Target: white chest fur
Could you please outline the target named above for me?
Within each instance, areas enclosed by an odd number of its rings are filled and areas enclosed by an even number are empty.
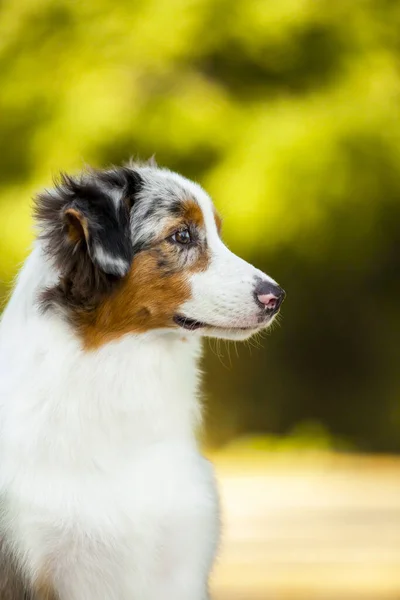
[[[3,320],[0,332],[0,490],[4,498],[5,516],[3,524],[30,577],[34,578],[44,572],[56,585],[62,600],[161,600],[202,600],[207,597],[207,581],[218,537],[218,510],[212,470],[197,450],[195,432],[201,418],[197,397],[198,341],[182,341],[176,334],[150,334],[128,337],[89,353],[82,350],[78,341],[65,324],[55,315],[40,315],[33,302],[39,282],[35,267],[41,258],[36,250],[28,261]]]

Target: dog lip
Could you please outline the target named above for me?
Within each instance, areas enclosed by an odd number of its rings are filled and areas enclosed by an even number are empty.
[[[223,330],[240,331],[249,331],[258,329],[257,325],[259,325],[266,320],[264,320],[257,324],[251,327],[226,327],[214,325],[209,324],[192,319],[189,318],[182,315],[175,315],[172,320],[179,326],[190,331],[194,331],[198,329],[205,328],[219,329]]]
[[[180,315],[175,315],[173,318],[174,322],[181,327],[188,330],[193,331],[207,326],[206,324],[196,320],[188,318],[184,316]]]

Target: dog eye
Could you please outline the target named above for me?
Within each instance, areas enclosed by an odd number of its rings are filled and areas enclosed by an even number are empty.
[[[178,231],[171,236],[171,239],[175,242],[180,244],[185,245],[189,244],[192,241],[190,233],[188,229],[183,229]]]

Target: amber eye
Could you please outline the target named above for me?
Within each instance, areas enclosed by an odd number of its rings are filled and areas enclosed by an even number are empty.
[[[180,244],[185,245],[189,244],[192,241],[190,233],[188,229],[182,229],[173,234],[171,237],[173,241]]]

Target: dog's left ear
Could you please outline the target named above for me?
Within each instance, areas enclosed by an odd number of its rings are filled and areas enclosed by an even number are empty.
[[[130,213],[136,195],[141,188],[141,179],[137,173],[129,168],[112,171],[86,174],[78,178],[62,175],[61,180],[54,190],[40,194],[36,200],[36,216],[41,232],[40,237],[44,240],[46,252],[59,268],[62,276],[76,278],[75,272],[84,269],[87,273],[90,262],[94,269],[105,275],[120,278],[128,274],[133,258],[133,252],[130,228]]]
[[[98,191],[91,186],[76,184],[72,180],[68,182],[69,189],[73,189],[73,200],[66,205],[62,215],[62,225],[68,242],[76,249],[86,250],[93,264],[106,274],[121,277],[128,273],[133,257],[133,253],[130,232],[129,208],[124,198],[117,198],[118,192],[114,191],[113,196]]]

